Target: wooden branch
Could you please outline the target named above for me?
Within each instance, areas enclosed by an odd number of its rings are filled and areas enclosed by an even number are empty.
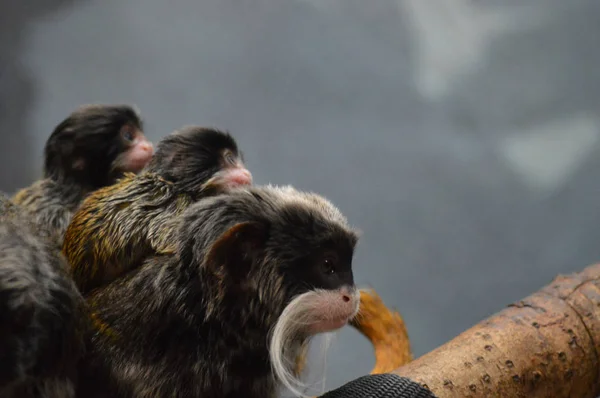
[[[517,397],[592,398],[600,396],[600,367],[598,353],[600,341],[600,263],[589,267],[579,273],[558,277],[548,286],[481,322],[435,350],[394,371],[424,385],[440,398],[451,397]]]

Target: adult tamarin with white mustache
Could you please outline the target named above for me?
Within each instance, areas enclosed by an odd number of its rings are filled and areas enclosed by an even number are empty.
[[[183,213],[177,236],[177,253],[152,257],[139,267],[105,287],[95,290],[88,298],[95,331],[91,337],[88,357],[83,361],[79,397],[125,397],[160,396],[215,398],[275,398],[280,387],[284,386],[297,391],[298,387],[294,374],[295,360],[313,335],[339,329],[356,315],[359,307],[359,294],[353,281],[352,263],[357,234],[335,206],[319,195],[297,191],[293,187],[243,187],[197,202]]]

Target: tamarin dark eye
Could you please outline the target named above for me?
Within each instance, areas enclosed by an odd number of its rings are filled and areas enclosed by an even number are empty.
[[[323,269],[325,273],[330,275],[335,273],[336,271],[336,262],[334,258],[332,257],[326,257],[323,261]]]
[[[228,151],[227,150],[224,154],[224,158],[226,162],[232,165],[233,165],[236,163],[236,159],[232,152]]]
[[[123,138],[124,139],[128,142],[133,142],[134,138],[134,135],[130,128],[123,129],[121,134]]]

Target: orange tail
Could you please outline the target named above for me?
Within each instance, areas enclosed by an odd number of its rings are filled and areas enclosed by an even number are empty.
[[[387,308],[378,294],[374,291],[361,290],[360,305],[360,312],[351,324],[355,328],[369,340],[373,346],[376,360],[375,365],[370,374],[376,374],[390,372],[412,360],[412,355],[407,330],[400,314]]]
[[[411,361],[412,356],[408,334],[403,320],[399,313],[387,308],[378,294],[374,291],[361,290],[360,305],[360,312],[350,324],[367,338],[373,346],[376,362],[370,374],[377,374],[390,372]],[[301,374],[306,364],[306,352],[296,358],[296,375]]]

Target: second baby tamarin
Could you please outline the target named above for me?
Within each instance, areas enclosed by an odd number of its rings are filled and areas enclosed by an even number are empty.
[[[96,191],[86,198],[74,216],[65,234],[63,252],[68,259],[73,277],[83,294],[112,280],[139,265],[148,255],[172,253],[175,249],[173,237],[177,216],[193,203],[205,196],[222,192],[236,186],[252,184],[252,175],[244,165],[243,158],[233,137],[228,133],[214,129],[195,126],[189,126],[168,135],[157,144],[156,153],[146,168],[138,175],[129,174],[115,184]]]
[[[40,226],[53,232],[60,248],[64,234],[73,213],[87,194],[97,189],[111,184],[125,172],[137,173],[147,164],[153,154],[153,145],[144,137],[142,121],[137,111],[129,105],[86,105],[78,108],[65,119],[57,125],[45,144],[44,153],[44,178],[21,190],[15,194],[12,200],[29,214]]]

